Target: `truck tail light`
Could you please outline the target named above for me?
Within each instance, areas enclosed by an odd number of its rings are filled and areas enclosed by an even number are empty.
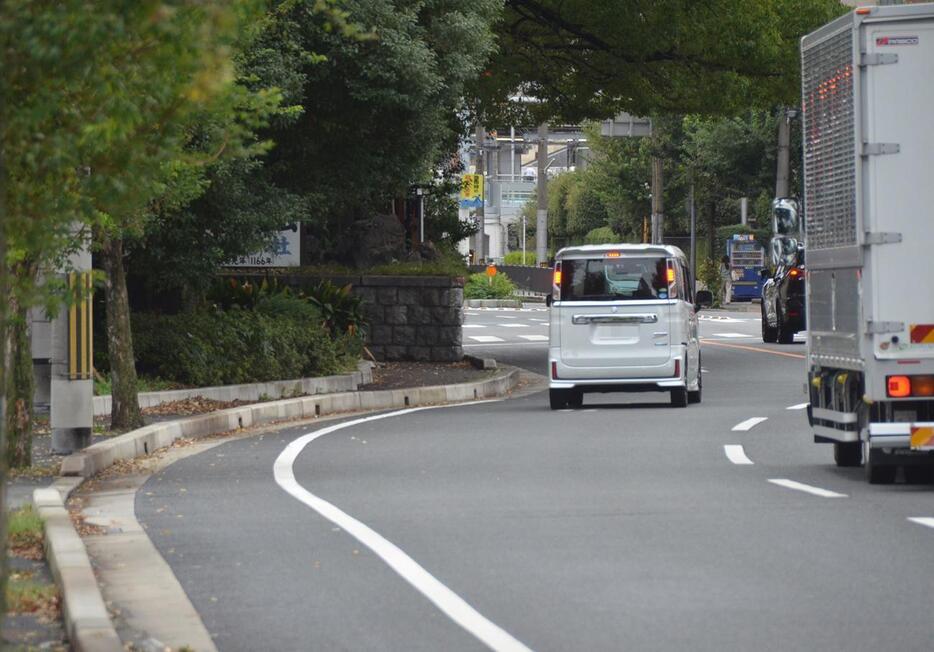
[[[894,398],[902,398],[911,396],[912,392],[912,384],[909,376],[887,376],[887,396]]]
[[[887,396],[894,398],[919,397],[934,397],[934,375],[914,375],[910,376],[898,375],[898,376],[887,376]]]
[[[793,268],[789,270],[789,275],[792,279],[803,278],[804,274],[803,270],[799,268]]]

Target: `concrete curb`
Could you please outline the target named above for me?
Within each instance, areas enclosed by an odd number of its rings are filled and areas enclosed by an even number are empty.
[[[106,608],[84,544],[73,526],[65,504],[66,497],[81,484],[79,479],[60,479],[52,487],[36,489],[33,496],[34,503],[44,524],[46,555],[54,578],[62,595],[62,614],[68,638],[75,652],[121,652],[123,648]]]
[[[514,308],[518,309],[522,307],[522,300],[506,300],[484,299],[469,299],[464,301],[464,308]]]
[[[47,558],[62,596],[63,616],[69,639],[75,652],[121,652],[123,647],[108,614],[84,544],[74,527],[65,506],[66,499],[87,478],[120,460],[131,459],[169,445],[179,438],[204,436],[282,419],[310,418],[340,412],[367,411],[469,401],[503,396],[517,385],[520,377],[519,369],[512,368],[493,378],[470,383],[367,392],[349,392],[296,398],[234,408],[171,422],[153,424],[91,446],[63,459],[61,475],[51,487],[34,490],[33,500],[44,522]]]
[[[258,383],[139,393],[138,400],[141,410],[166,403],[195,397],[226,402],[237,400],[244,401],[257,401],[263,396],[274,398],[285,398],[290,396],[326,394],[339,392],[354,391],[361,385],[372,382],[372,362],[363,361],[358,364],[358,370],[349,374]],[[98,416],[110,415],[112,407],[112,400],[110,395],[93,397],[93,415]]]

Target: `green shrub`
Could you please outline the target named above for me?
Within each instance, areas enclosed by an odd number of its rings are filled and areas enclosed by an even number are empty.
[[[267,297],[257,301],[255,310],[245,310],[235,305],[228,310],[206,309],[174,315],[136,314],[133,318],[133,333],[139,373],[194,386],[233,384],[333,374],[348,369],[358,358],[362,343],[358,335],[342,334],[332,338],[317,309],[303,299],[282,294],[275,298]]]
[[[527,250],[525,253],[525,257],[523,260],[523,251],[518,251],[508,252],[504,257],[504,265],[526,265],[533,266],[536,264],[537,260],[536,252]]]
[[[615,233],[611,227],[607,226],[596,228],[587,233],[584,238],[584,243],[593,245],[617,243],[621,241],[620,237]]]
[[[464,292],[465,299],[508,299],[513,297],[516,291],[516,287],[506,274],[499,272],[495,276],[489,277],[484,273],[473,274],[468,279],[465,285]]]
[[[703,282],[708,290],[712,293],[713,301],[713,307],[719,307],[720,305],[722,286],[722,281],[719,262],[711,258],[707,258],[699,262],[697,276],[699,281]]]

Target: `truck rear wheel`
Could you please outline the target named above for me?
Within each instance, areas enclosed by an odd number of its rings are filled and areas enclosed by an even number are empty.
[[[856,442],[838,442],[834,443],[834,458],[835,462],[838,467],[858,467],[862,462],[862,443],[858,441]]]
[[[777,329],[768,325],[767,317],[763,301],[763,303],[760,303],[762,337],[763,343],[775,343],[777,340]]]

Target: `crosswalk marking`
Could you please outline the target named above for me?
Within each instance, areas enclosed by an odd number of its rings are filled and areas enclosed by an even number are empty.
[[[531,341],[548,341],[550,337],[543,335],[520,335],[519,337],[526,340]]]
[[[471,339],[478,342],[485,343],[503,342],[506,341],[501,338],[494,336],[467,336]]]
[[[528,324],[512,323],[509,323],[505,324],[498,324],[499,327],[508,328],[528,328],[529,326]]]
[[[462,328],[484,328],[488,327],[486,325],[476,324],[463,324]]]

